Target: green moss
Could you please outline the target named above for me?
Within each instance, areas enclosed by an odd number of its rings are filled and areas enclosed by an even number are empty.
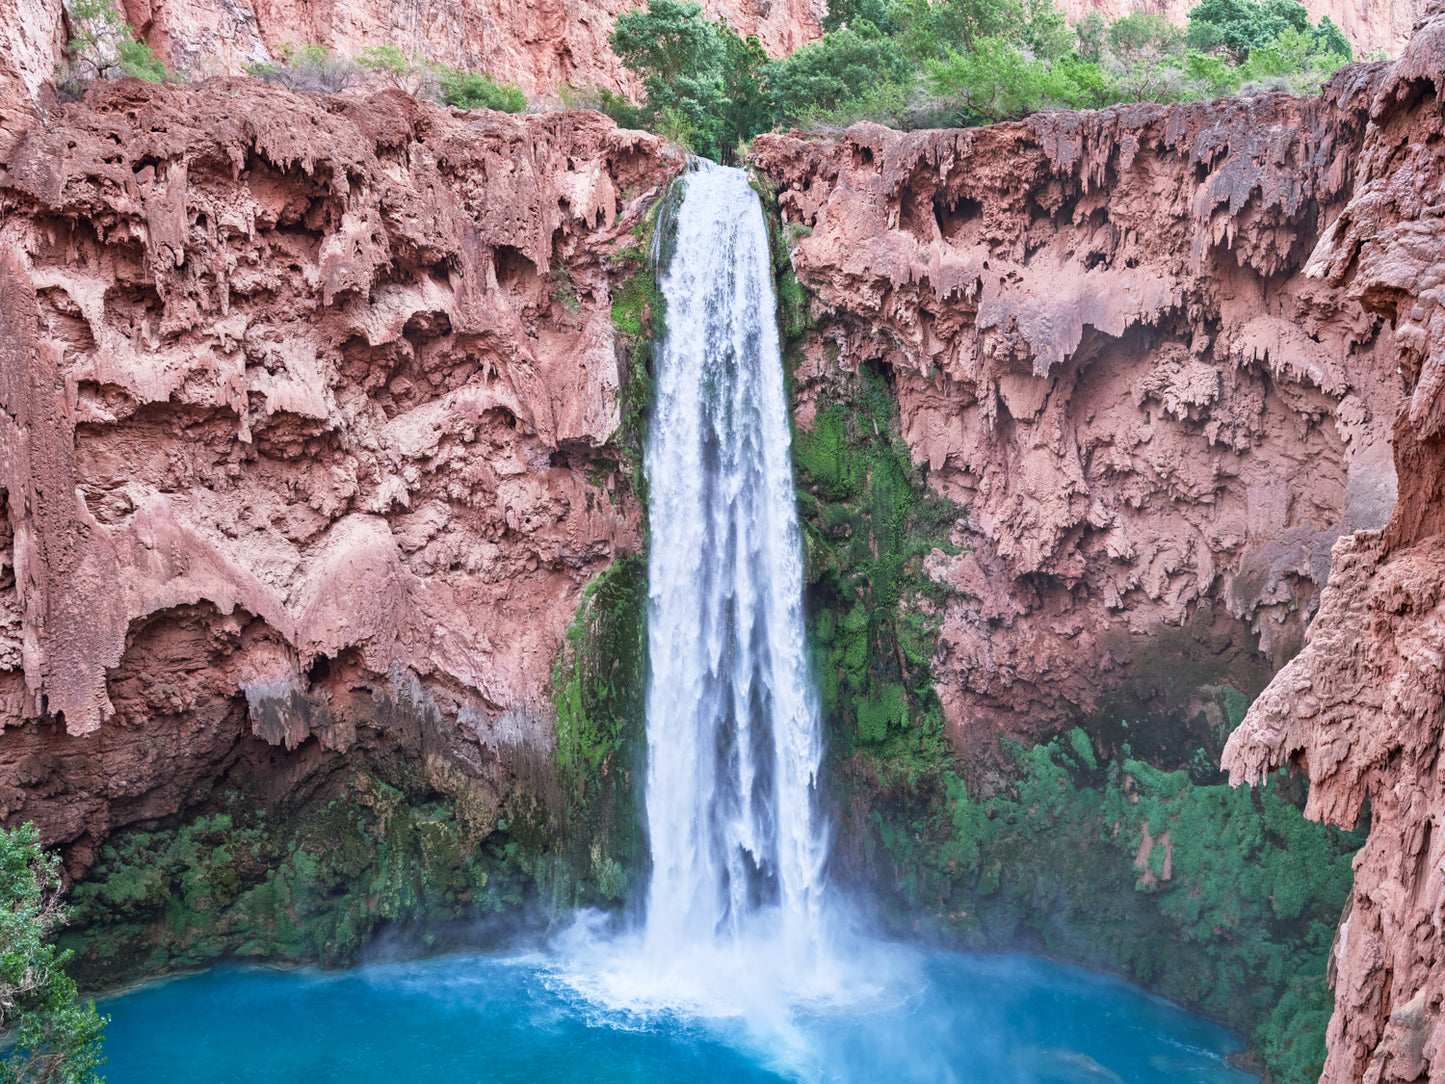
[[[77,976],[92,987],[238,955],[341,967],[357,962],[365,945],[384,927],[410,929],[427,941],[445,926],[518,907],[533,891],[523,855],[503,829],[477,840],[460,826],[453,804],[434,795],[418,799],[364,771],[355,771],[337,796],[308,802],[267,819],[235,791],[227,796],[231,811],[200,816],[172,827],[121,833],[102,849],[97,866],[71,892],[72,924],[62,941],[76,952]]]
[[[954,553],[947,535],[963,510],[926,488],[900,435],[896,404],[884,377],[864,368],[830,390],[833,401],[819,404],[812,426],[794,434],[794,456],[803,518],[810,636],[833,748],[844,756],[864,747],[872,758],[907,772],[914,759],[944,756],[941,718],[928,667],[937,639],[939,603],[945,591],[924,572],[923,558],[935,548]]]
[[[557,713],[556,762],[564,816],[559,832],[565,848],[591,876],[592,884],[605,900],[621,901],[629,884],[626,871],[637,869],[644,859],[641,823],[642,760],[645,747],[645,702],[647,678],[647,580],[645,560],[630,554],[616,559],[586,590],[553,670],[553,684]]]

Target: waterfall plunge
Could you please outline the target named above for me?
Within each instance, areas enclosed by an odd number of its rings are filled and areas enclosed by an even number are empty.
[[[584,915],[562,940],[559,967],[563,980],[616,1020],[664,1014],[743,1022],[748,1041],[778,1064],[809,1065],[816,1055],[798,1024],[799,1013],[878,996],[878,976],[896,971],[893,953],[823,920],[827,833],[817,809],[817,779],[822,751],[818,707],[809,678],[802,607],[802,554],[790,457],[790,437],[766,227],[759,200],[742,172],[703,162],[687,174],[671,256],[660,282],[667,304],[666,335],[658,354],[658,392],[644,461],[650,492],[648,755],[645,803],[653,866],[644,928],[613,936],[601,916]],[[846,952],[831,946],[835,935],[847,938]]]
[[[794,960],[815,948],[827,841],[814,802],[821,747],[817,701],[809,682],[802,605],[802,559],[790,457],[790,438],[766,228],[759,199],[742,171],[703,163],[689,175],[677,219],[675,251],[661,279],[668,328],[659,354],[657,399],[645,461],[650,494],[648,757],[646,800],[653,869],[647,905],[646,947],[650,954],[675,955],[701,943],[738,943],[761,936]]]

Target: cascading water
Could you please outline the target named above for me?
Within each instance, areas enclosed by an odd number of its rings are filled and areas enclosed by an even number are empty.
[[[1222,1058],[1235,1044],[1225,1032],[1114,983],[1029,960],[923,955],[831,922],[823,938],[823,871],[827,843],[815,796],[821,748],[817,707],[808,682],[801,605],[801,550],[789,457],[789,430],[761,205],[741,172],[703,164],[690,177],[677,221],[675,253],[663,276],[668,332],[660,354],[659,394],[645,463],[651,492],[647,815],[654,867],[645,928],[617,933],[595,916],[582,916],[543,957],[436,959],[323,978],[298,971],[213,972],[130,993],[111,1005],[114,1079],[154,1082],[289,1081],[318,1072],[318,1052],[336,1052],[336,1077],[387,1084],[398,1079],[693,1080],[992,1084],[1114,1080],[1246,1083]],[[266,1057],[257,1059],[257,1028],[262,1028]]]
[[[645,461],[651,504],[647,815],[654,869],[647,904],[646,946],[649,953],[667,956],[703,941],[737,942],[761,935],[790,955],[815,949],[827,842],[814,799],[822,747],[817,702],[809,683],[802,606],[802,556],[790,458],[790,431],[776,321],[767,230],[759,200],[742,171],[702,162],[689,176],[676,222],[675,249],[660,282],[667,305],[667,332],[660,351],[657,399]]]

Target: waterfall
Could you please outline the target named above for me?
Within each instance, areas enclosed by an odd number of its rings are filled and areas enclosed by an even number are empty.
[[[650,495],[649,619],[650,675],[646,711],[647,751],[646,810],[653,865],[644,939],[648,955],[665,957],[702,944],[730,945],[761,938],[788,957],[807,952],[816,941],[827,841],[815,794],[822,748],[817,700],[809,678],[802,606],[802,553],[790,457],[790,435],[766,226],[759,199],[743,171],[702,162],[686,178],[672,255],[659,282],[668,307],[657,369],[658,391],[644,462]]]

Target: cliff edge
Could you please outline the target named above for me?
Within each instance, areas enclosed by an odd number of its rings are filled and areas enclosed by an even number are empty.
[[[620,130],[600,113],[556,113],[532,117],[450,112],[392,91],[364,100],[303,97],[246,80],[164,88],[131,81],[98,87],[51,129],[29,128],[0,170],[0,818],[38,823],[47,845],[68,844],[72,873],[88,866],[97,843],[127,824],[156,821],[197,802],[238,759],[275,764],[279,748],[322,762],[379,733],[426,768],[440,788],[495,800],[507,783],[506,752],[551,745],[552,668],[585,582],[618,555],[638,549],[641,509],[611,440],[622,416],[610,262],[681,159],[653,135]]]
[[[1319,242],[1309,262],[1310,273],[1394,324],[1396,356],[1410,398],[1394,429],[1394,455],[1400,484],[1398,504],[1385,528],[1345,536],[1334,547],[1330,580],[1303,651],[1278,674],[1229,741],[1224,760],[1234,782],[1259,783],[1271,769],[1288,766],[1310,777],[1308,815],[1344,826],[1369,816],[1369,839],[1356,858],[1354,892],[1341,923],[1334,952],[1336,1007],[1329,1029],[1329,1057],[1322,1080],[1386,1082],[1445,1079],[1445,785],[1441,757],[1445,728],[1445,456],[1445,127],[1445,7],[1436,4],[1402,58],[1373,93],[1363,153],[1354,172],[1351,200]]]

